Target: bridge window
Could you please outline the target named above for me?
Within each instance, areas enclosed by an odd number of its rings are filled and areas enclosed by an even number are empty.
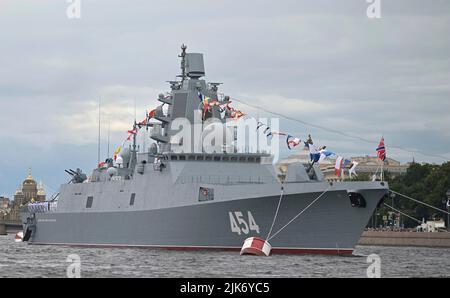
[[[86,208],[91,208],[93,203],[93,197],[91,196],[90,195],[87,199],[86,204]]]

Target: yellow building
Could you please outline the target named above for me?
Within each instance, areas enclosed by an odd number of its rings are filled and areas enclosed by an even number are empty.
[[[34,179],[31,173],[31,168],[28,175],[26,178],[16,191],[14,196],[14,200],[11,205],[11,210],[6,220],[13,221],[20,221],[20,208],[30,202],[42,202],[46,200],[46,196],[44,188],[42,182],[38,184]]]
[[[10,202],[9,198],[8,198],[1,196],[0,197],[0,210],[5,210],[9,208]]]

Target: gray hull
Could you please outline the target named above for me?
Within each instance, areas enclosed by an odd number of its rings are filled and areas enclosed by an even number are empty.
[[[272,196],[248,199],[244,199],[190,206],[141,211],[132,211],[69,213],[37,213],[35,231],[29,242],[36,244],[47,244],[93,246],[126,246],[183,249],[210,249],[239,250],[246,238],[253,236],[266,237],[272,223],[278,202],[280,196]],[[385,195],[385,188],[361,191],[367,203],[365,208],[352,207],[346,190],[329,191],[305,212],[270,241],[274,253],[322,253],[345,254],[352,252],[360,237],[366,224],[379,201]],[[304,194],[294,194],[284,196],[272,234],[276,232],[316,198],[321,192]],[[229,217],[234,217],[234,221],[241,231],[232,230],[233,220]],[[243,222],[239,222],[236,212],[241,212]],[[249,211],[254,220],[252,227],[249,218]]]

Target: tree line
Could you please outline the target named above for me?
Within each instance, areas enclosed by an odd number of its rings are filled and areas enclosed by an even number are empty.
[[[412,163],[405,174],[395,175],[395,176],[388,172],[384,173],[385,180],[388,181],[390,189],[441,209],[447,211],[447,198],[446,194],[450,189],[450,161],[440,165],[424,163],[425,164]],[[394,207],[402,212],[407,214],[421,221],[422,219],[429,220],[436,219],[434,220],[442,219],[447,220],[445,214],[410,200],[401,196],[390,193],[389,197],[385,199],[385,203]],[[381,204],[368,225],[370,227],[384,225],[386,217],[389,225],[394,220],[391,209]],[[406,228],[416,227],[419,223],[405,216],[401,216],[401,223]],[[366,180],[371,178],[368,176],[360,175],[359,180]]]

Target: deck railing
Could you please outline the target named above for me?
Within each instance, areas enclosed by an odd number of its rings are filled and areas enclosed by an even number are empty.
[[[34,203],[30,203],[23,207],[22,208],[22,212],[33,213],[45,213],[52,212],[56,211],[57,207],[57,201],[53,202],[44,202]]]

